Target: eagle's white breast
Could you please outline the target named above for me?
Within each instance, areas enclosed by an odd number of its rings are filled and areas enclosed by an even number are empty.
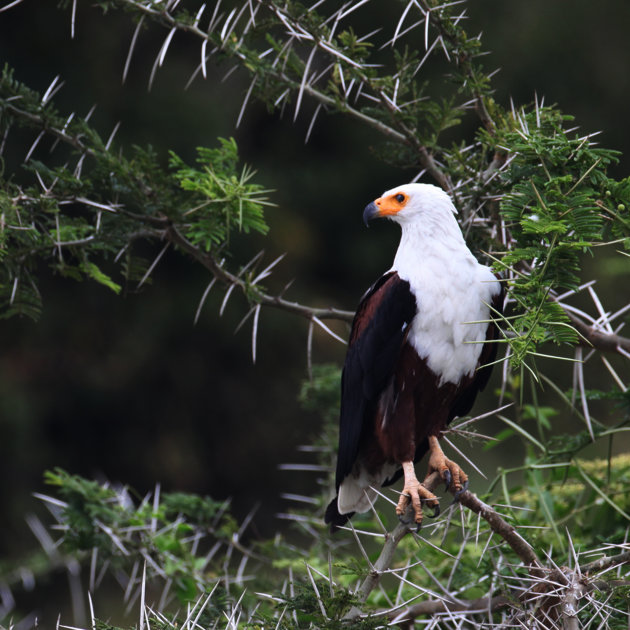
[[[489,269],[480,265],[475,261],[459,261],[459,265],[451,261],[444,260],[437,264],[433,260],[408,278],[418,303],[418,312],[411,325],[409,340],[421,358],[426,359],[429,368],[440,377],[440,383],[449,382],[457,384],[464,375],[472,375],[477,366],[486,334],[490,313],[488,305],[498,290],[498,282]]]
[[[454,216],[450,201],[444,194],[444,202],[450,208],[439,208],[440,212],[424,214],[424,220],[401,224],[403,232],[393,267],[402,279],[408,281],[417,301],[418,313],[412,322],[408,339],[421,358],[425,359],[431,370],[440,377],[440,384],[447,382],[458,384],[464,376],[474,374],[485,339],[490,315],[489,305],[500,290],[499,282],[489,268],[479,263],[468,249]],[[441,196],[433,203],[441,203]]]

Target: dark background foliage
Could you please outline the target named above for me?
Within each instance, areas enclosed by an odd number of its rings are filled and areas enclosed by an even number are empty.
[[[298,386],[306,374],[306,324],[283,312],[262,312],[256,365],[251,364],[250,336],[246,329],[232,336],[244,308],[236,297],[219,319],[220,294],[212,294],[196,327],[192,319],[209,278],[179,254],[166,254],[146,287],[126,286],[121,297],[96,284],[79,284],[41,270],[44,311],[38,324],[26,319],[3,320],[0,331],[0,500],[2,504],[0,554],[5,555],[32,544],[22,516],[34,507],[30,492],[42,487],[42,472],[55,465],[92,477],[120,480],[147,491],[158,481],[166,488],[207,493],[218,499],[233,496],[234,512],[241,516],[260,503],[256,526],[268,534],[278,526],[273,514],[282,509],[281,490],[308,490],[309,479],[278,471],[277,464],[298,458],[295,448],[317,432],[316,419],[297,405]],[[43,93],[57,74],[65,84],[55,98],[59,111],[85,113],[96,103],[93,119],[105,138],[120,120],[116,141],[122,146],[151,144],[166,162],[169,148],[191,163],[196,146],[215,146],[217,136],[237,138],[243,160],[258,170],[257,180],[272,189],[276,207],[266,213],[272,231],[265,244],[269,257],[288,252],[277,273],[278,282],[298,279],[290,295],[314,305],[354,308],[363,290],[390,264],[397,237],[394,227],[380,225],[366,233],[360,219],[363,206],[384,190],[416,175],[385,166],[375,154],[376,138],[349,120],[321,115],[308,144],[303,144],[310,117],[304,114],[293,126],[291,110],[281,118],[250,102],[238,130],[234,128],[248,80],[237,72],[222,82],[232,65],[210,66],[210,77],[184,88],[199,59],[198,45],[175,37],[165,65],[158,70],[150,92],[146,86],[165,33],[152,30],[141,34],[125,85],[120,81],[134,25],[122,14],[106,15],[84,3],[78,5],[74,40],[70,36],[70,11],[58,9],[52,3],[27,1],[0,16],[0,60],[16,68],[16,78]],[[484,31],[487,68],[502,67],[494,82],[498,101],[530,102],[535,94],[575,115],[576,123],[586,132],[602,129],[601,145],[629,153],[630,143],[627,28],[630,21],[630,6],[624,2],[587,3],[503,2],[491,0],[469,4],[469,32]],[[329,338],[316,333],[315,360],[341,362],[345,348]],[[12,135],[4,155],[4,169],[20,179],[21,147],[19,134]],[[248,254],[252,239],[244,237],[234,256]],[[612,174],[626,175],[628,162],[625,158]],[[367,23],[378,20],[368,9],[362,17]]]

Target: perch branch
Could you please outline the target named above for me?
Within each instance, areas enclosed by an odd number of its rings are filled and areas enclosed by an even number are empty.
[[[516,530],[513,526],[508,523],[492,508],[479,499],[476,495],[467,490],[460,495],[459,502],[488,522],[492,530],[504,539],[525,565],[529,567],[529,570],[532,575],[540,575],[543,568],[543,566],[533,549],[527,542]]]
[[[515,528],[509,524],[492,508],[479,499],[476,495],[469,491],[464,491],[459,498],[459,502],[486,520],[492,530],[506,542],[529,569],[530,574],[537,577],[543,575],[543,566],[533,549],[517,532]],[[357,591],[357,597],[360,603],[364,603],[372,591],[378,584],[383,573],[391,567],[395,551],[402,538],[410,531],[409,526],[399,522],[393,530],[385,535],[385,542],[378,558],[374,563],[372,569]],[[432,492],[442,481],[438,472],[433,472],[422,484]],[[353,607],[346,615],[347,620],[355,619],[362,614],[358,607]]]

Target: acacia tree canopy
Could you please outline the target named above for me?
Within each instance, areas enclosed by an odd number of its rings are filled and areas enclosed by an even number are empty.
[[[378,156],[404,178],[435,183],[453,195],[462,229],[473,249],[500,274],[507,288],[507,307],[502,319],[494,412],[458,420],[445,437],[451,448],[464,451],[475,468],[486,450],[518,442],[523,461],[512,459],[493,475],[487,488],[464,493],[459,506],[417,537],[390,523],[387,501],[340,544],[329,540],[320,518],[328,497],[339,368],[311,364],[312,340],[316,327],[338,338],[335,321],[349,322],[353,312],[294,299],[290,288],[276,282],[274,273],[282,263],[279,251],[269,259],[234,247],[240,233],[252,233],[256,249],[269,229],[265,214],[275,196],[240,159],[234,139],[218,139],[212,146],[198,149],[194,166],[174,153],[162,157],[149,147],[118,146],[114,133],[105,140],[89,119],[55,106],[56,81],[43,95],[23,83],[8,66],[0,78],[0,132],[3,151],[16,133],[26,149],[20,171],[3,173],[0,182],[0,306],[3,317],[26,316],[36,319],[45,305],[37,285],[42,264],[68,279],[91,279],[119,294],[124,286],[141,287],[151,278],[166,250],[176,250],[207,273],[208,283],[196,315],[214,284],[224,292],[224,305],[235,291],[245,297],[244,325],[250,326],[254,361],[263,309],[280,309],[306,320],[309,376],[302,393],[303,404],[323,416],[317,471],[323,478],[321,497],[293,497],[309,506],[290,517],[309,543],[299,548],[276,541],[251,547],[240,541],[245,526],[231,520],[224,505],[189,495],[156,495],[135,506],[125,491],[115,491],[58,470],[47,477],[58,490],[57,517],[69,557],[91,557],[93,576],[100,560],[127,567],[126,589],[142,594],[141,623],[183,623],[167,620],[168,587],[156,607],[144,608],[147,579],[173,584],[177,599],[194,603],[209,627],[224,615],[234,624],[338,627],[344,619],[374,627],[385,619],[405,623],[425,615],[448,628],[474,623],[569,627],[626,624],[627,531],[630,507],[624,493],[630,462],[621,452],[629,415],[630,399],[624,377],[630,357],[630,341],[620,330],[630,305],[609,310],[584,271],[584,260],[606,247],[625,263],[630,251],[630,178],[615,179],[609,169],[623,158],[618,152],[600,147],[555,105],[509,103],[494,93],[479,36],[467,34],[462,3],[410,2],[387,14],[388,22],[368,29],[362,11],[379,2],[363,0],[333,7],[267,0],[214,4],[120,0],[98,0],[103,11],[123,12],[136,23],[123,75],[127,74],[146,32],[162,37],[148,83],[168,60],[174,38],[183,38],[195,53],[190,63],[191,81],[203,81],[214,62],[228,62],[248,78],[238,122],[254,98],[295,121],[308,114],[308,137],[324,114],[345,118],[379,139]],[[244,576],[247,563],[272,567],[251,589]],[[502,427],[489,438],[480,432],[489,415]],[[80,4],[67,2],[72,21]],[[200,540],[214,553],[198,554]]]

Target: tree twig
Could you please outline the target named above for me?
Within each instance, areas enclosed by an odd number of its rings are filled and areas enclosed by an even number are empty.
[[[489,112],[486,106],[485,95],[479,90],[474,88],[476,81],[476,77],[472,62],[471,54],[459,52],[457,63],[468,80],[467,83],[473,86],[470,91],[474,98],[475,110],[486,131],[493,136],[496,134],[496,125]],[[422,9],[439,32],[441,38],[448,40],[457,50],[461,50],[460,43],[444,25],[440,13],[425,0],[421,0]]]
[[[540,576],[543,566],[540,560],[533,549],[525,539],[491,507],[483,502],[473,493],[468,490],[461,493],[459,497],[459,502],[477,514],[487,521],[493,531],[503,538],[517,555],[529,569],[530,574]]]
[[[350,322],[354,316],[354,312],[331,308],[318,308],[306,306],[293,301],[287,300],[280,296],[269,295],[258,288],[247,283],[245,279],[230,272],[218,263],[215,258],[199,249],[184,237],[176,226],[172,224],[166,229],[165,237],[199,262],[215,276],[217,280],[226,286],[234,285],[240,289],[249,300],[267,306],[272,306],[311,320],[315,318],[322,319],[333,319]]]
[[[583,575],[587,575],[590,573],[603,571],[603,570],[615,565],[626,564],[630,562],[630,550],[611,556],[605,556],[599,559],[580,566],[580,571]]]
[[[87,147],[80,137],[68,134],[63,130],[52,127],[45,121],[43,117],[20,108],[11,103],[6,99],[0,97],[0,112],[5,111],[22,120],[25,120],[37,127],[44,130],[54,137],[73,147],[80,152],[84,152],[93,153],[93,151]]]
[[[594,328],[569,311],[564,310],[573,326],[581,336],[582,345],[590,346],[604,352],[611,352],[621,354],[620,349],[625,351],[626,353],[630,353],[630,339],[616,334],[603,332]]]
[[[417,618],[424,615],[431,615],[443,613],[451,613],[455,612],[472,614],[499,610],[506,607],[510,604],[510,600],[503,596],[495,596],[491,597],[483,597],[472,600],[460,600],[456,601],[436,600],[430,600],[418,603],[408,607],[402,612],[395,612],[388,614],[388,617],[393,624],[401,625],[410,624]]]

